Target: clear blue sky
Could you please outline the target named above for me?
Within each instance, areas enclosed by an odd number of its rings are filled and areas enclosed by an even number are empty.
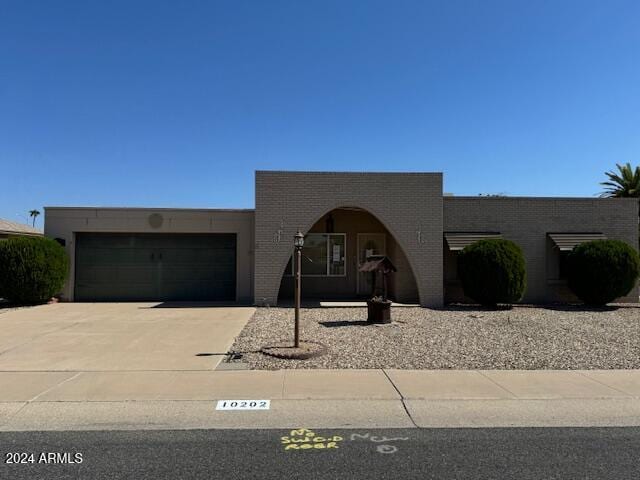
[[[603,174],[617,162],[640,162],[640,3],[636,1],[514,1],[332,1],[100,1],[0,0],[0,217],[14,219],[44,205],[91,205],[189,207],[253,207],[254,169],[414,171],[444,171],[446,191],[459,195],[480,194],[591,196],[599,192]]]

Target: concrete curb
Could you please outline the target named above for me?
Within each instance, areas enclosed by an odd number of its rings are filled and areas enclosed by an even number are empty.
[[[175,429],[218,428],[291,428],[295,427],[392,428],[603,426],[640,426],[640,371],[419,371],[397,370],[287,370],[283,371],[108,372],[0,372],[0,431],[32,430]],[[216,402],[221,399],[271,399],[271,409],[267,411],[216,411]]]
[[[493,400],[280,400],[272,401],[270,411],[217,411],[215,401],[141,401],[119,402],[60,402],[6,403],[0,404],[0,431],[127,430],[202,429],[339,428],[497,428],[520,427],[619,427],[640,426],[640,402],[636,399]]]

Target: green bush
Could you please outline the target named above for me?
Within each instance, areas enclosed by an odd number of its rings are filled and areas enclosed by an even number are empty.
[[[613,240],[597,240],[577,245],[569,255],[567,261],[567,280],[569,288],[586,304],[595,305],[603,305],[627,294],[632,290],[640,274],[640,258],[637,251],[629,245],[621,241]]]
[[[458,255],[458,275],[460,279],[466,296],[483,305],[492,306],[499,304],[509,304],[519,301],[522,297],[526,288],[526,270],[524,256],[519,246],[509,240],[499,239],[488,239],[478,241],[468,246]]]
[[[62,289],[69,267],[68,257],[64,249],[54,240],[42,237],[14,237],[0,242],[0,298],[4,298],[13,303],[22,304],[29,304],[45,302]]]

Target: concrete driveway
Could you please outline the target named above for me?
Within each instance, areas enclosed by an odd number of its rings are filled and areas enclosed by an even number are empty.
[[[0,372],[48,371],[142,371],[165,370],[180,371],[213,370],[256,309],[249,307],[212,307],[205,304],[188,306],[178,304],[148,303],[62,303],[0,312]]]

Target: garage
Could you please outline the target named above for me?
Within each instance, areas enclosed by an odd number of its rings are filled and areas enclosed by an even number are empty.
[[[76,238],[75,261],[75,301],[236,301],[236,234],[133,234],[77,233]]]

